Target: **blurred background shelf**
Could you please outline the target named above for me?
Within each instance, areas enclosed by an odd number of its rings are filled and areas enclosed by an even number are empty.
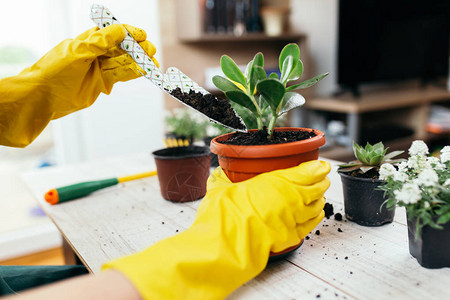
[[[363,145],[367,142],[374,143],[382,141],[393,149],[407,149],[413,140],[419,139],[430,142],[448,138],[450,131],[443,131],[439,133],[429,133],[429,121],[433,105],[446,106],[450,105],[450,92],[446,89],[433,86],[422,87],[418,84],[406,84],[389,89],[379,89],[365,93],[360,97],[355,97],[350,94],[334,97],[313,97],[307,101],[301,113],[300,122],[306,126],[321,129],[327,131],[328,124],[334,120],[339,120],[346,128],[346,140],[338,145],[333,145],[333,135],[329,136],[329,148],[320,153],[324,156],[339,160],[348,160],[352,158],[351,146],[353,141]]]
[[[331,97],[315,97],[309,100],[305,105],[306,108],[346,113],[360,113],[376,111],[422,105],[428,106],[430,103],[450,100],[450,93],[446,88],[431,86],[421,87],[417,84],[406,85],[379,89],[365,92],[362,97],[356,97],[349,93],[341,96]]]
[[[231,34],[224,34],[204,33],[199,36],[192,38],[180,37],[180,41],[187,43],[195,43],[218,42],[269,42],[296,42],[304,38],[304,35],[297,33],[285,33],[281,35],[277,36],[269,36],[263,33],[249,33],[239,36]]]
[[[327,144],[320,154],[328,158],[346,160],[352,159],[351,145],[353,141],[360,143],[383,141],[389,147],[406,150],[414,139],[420,139],[431,142],[449,140],[450,134],[447,130],[440,130],[438,134],[431,134],[430,118],[432,105],[450,106],[450,94],[447,82],[439,81],[442,77],[423,78],[415,75],[401,79],[394,76],[404,77],[404,71],[394,70],[391,79],[380,77],[378,81],[356,84],[353,89],[341,84],[339,76],[351,69],[356,68],[355,74],[370,72],[371,68],[355,67],[356,63],[338,64],[343,55],[349,55],[341,47],[355,31],[345,23],[344,14],[360,12],[356,19],[362,30],[370,30],[367,24],[373,22],[381,26],[387,26],[392,20],[388,18],[385,23],[370,15],[365,2],[352,8],[341,1],[276,0],[272,1],[232,0],[198,0],[176,1],[160,1],[161,15],[168,16],[162,20],[162,50],[164,60],[188,73],[193,79],[217,96],[224,97],[211,83],[212,75],[220,75],[219,60],[224,53],[232,57],[239,66],[244,67],[258,51],[265,55],[265,67],[269,69],[278,68],[278,55],[285,44],[292,42],[299,44],[305,69],[303,80],[327,71],[331,74],[319,84],[309,89],[300,91],[307,100],[303,107],[290,113],[288,117],[291,126],[310,127],[325,131],[327,138]],[[283,31],[275,36],[267,35],[262,13],[265,7],[279,7],[290,15]],[[400,41],[409,42],[411,32],[405,32],[405,36],[387,40],[391,43],[383,49],[387,52],[398,50]],[[437,2],[430,6],[428,13],[440,18],[442,33],[448,32],[437,5],[446,5]],[[245,30],[236,36],[235,27],[240,13],[244,18]],[[164,106],[170,110],[177,106],[175,102],[167,99]],[[350,55],[351,61],[356,62],[364,58]],[[383,9],[383,3],[377,3],[373,9]],[[410,9],[417,9],[418,2],[413,2]],[[340,26],[347,29],[348,33],[339,31]],[[364,43],[358,40],[358,47],[364,47]],[[379,34],[378,39],[390,38]],[[410,17],[405,13],[402,17],[406,20]],[[230,15],[230,7],[235,9]],[[423,44],[424,51],[429,48]],[[380,60],[387,59],[386,54]],[[175,36],[168,33],[175,31]],[[419,71],[413,68],[414,74]],[[338,128],[341,132],[334,132]]]

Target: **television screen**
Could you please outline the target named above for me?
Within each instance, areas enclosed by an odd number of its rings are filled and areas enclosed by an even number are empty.
[[[419,79],[426,82],[448,75],[449,69],[450,19],[450,0],[339,0],[338,66],[338,83],[343,87],[357,89],[359,85],[363,83],[396,81],[410,79]]]

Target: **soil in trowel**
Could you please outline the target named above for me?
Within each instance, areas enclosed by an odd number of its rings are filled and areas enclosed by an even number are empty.
[[[215,97],[214,95],[210,94],[203,95],[202,93],[196,92],[192,90],[188,93],[183,92],[180,88],[176,88],[169,93],[173,96],[190,106],[204,114],[210,118],[230,127],[236,129],[246,129],[239,119],[236,115],[230,104],[227,100]]]
[[[225,141],[220,142],[225,144],[240,145],[258,145],[277,144],[286,143],[304,140],[308,139],[317,135],[314,131],[305,131],[301,130],[289,131],[274,131],[272,139],[268,139],[268,134],[267,129],[265,126],[263,130],[249,132],[247,133],[236,132],[232,137]]]

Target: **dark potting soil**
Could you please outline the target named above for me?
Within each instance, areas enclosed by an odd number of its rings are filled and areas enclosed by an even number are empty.
[[[204,114],[210,118],[230,127],[236,129],[241,129],[246,130],[245,126],[241,123],[240,119],[237,117],[228,100],[222,99],[210,94],[203,95],[202,93],[196,92],[192,90],[188,93],[183,92],[180,88],[176,88],[169,93],[173,96],[180,100],[184,103],[190,106]]]
[[[340,221],[342,221],[342,214],[340,213],[336,213],[334,216],[335,220]]]
[[[298,130],[294,131],[274,131],[272,139],[269,140],[268,137],[267,129],[265,126],[263,130],[254,131],[246,133],[236,132],[232,137],[225,141],[220,142],[224,144],[239,145],[260,145],[277,144],[286,143],[304,140],[314,137],[317,134],[313,131],[315,130],[309,131]]]
[[[371,169],[365,173],[360,172],[360,170],[356,170],[348,173],[343,173],[346,174],[353,177],[363,178],[378,179],[379,177],[379,173],[375,169]]]
[[[325,215],[325,216],[328,220],[334,213],[334,210],[333,205],[329,203],[325,203],[324,209]]]

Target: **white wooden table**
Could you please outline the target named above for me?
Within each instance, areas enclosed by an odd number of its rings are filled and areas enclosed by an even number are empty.
[[[230,299],[406,299],[450,299],[450,268],[436,269],[424,269],[409,255],[405,212],[398,209],[394,223],[378,227],[363,227],[346,220],[324,219],[299,249],[285,259],[269,264],[263,273],[234,292]],[[59,229],[63,236],[89,270],[94,273],[99,272],[101,265],[109,260],[141,250],[164,238],[174,235],[189,227],[193,220],[200,201],[178,204],[164,200],[160,195],[157,177],[147,178],[118,185],[93,193],[88,197],[54,206],[48,205],[43,198],[44,193],[51,188],[83,181],[122,176],[154,169],[153,158],[148,154],[137,154],[133,156],[74,166],[46,168],[24,174],[23,178],[47,214]],[[344,215],[341,183],[336,171],[336,162],[331,161],[334,167],[330,174],[331,186],[326,195],[327,201],[333,204],[335,213],[339,212]],[[315,234],[316,229],[320,230],[320,235]]]

